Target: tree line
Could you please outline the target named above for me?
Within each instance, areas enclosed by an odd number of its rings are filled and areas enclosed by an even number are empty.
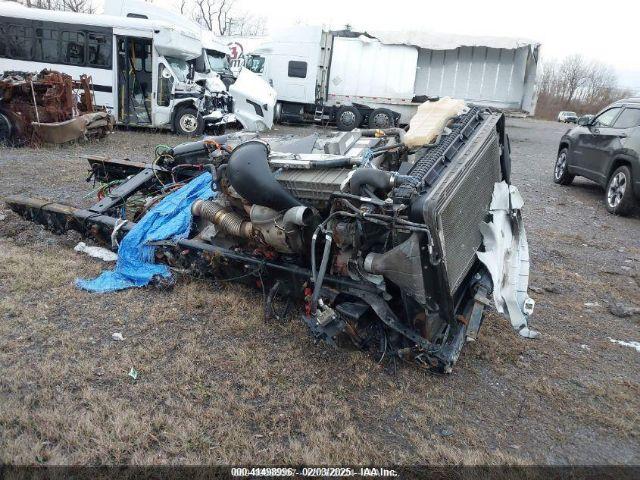
[[[191,12],[191,18],[197,22],[203,27],[213,32],[217,35],[224,36],[234,35],[241,36],[260,36],[266,34],[265,21],[264,17],[259,16],[255,16],[245,11],[240,11],[236,6],[235,0],[179,0],[178,8],[182,15],[189,16],[188,12]]]
[[[91,0],[12,0],[31,8],[35,8],[51,10],[59,10],[80,13],[95,13],[96,10]]]
[[[266,34],[264,17],[256,16],[238,9],[234,0],[173,0],[173,8],[181,14],[194,20],[204,28],[213,32],[218,35],[258,36]],[[37,8],[51,10],[58,10],[82,13],[97,13],[93,0],[12,0],[31,8]],[[152,4],[153,0],[144,0]]]
[[[556,119],[559,111],[574,111],[579,115],[594,114],[612,102],[632,95],[632,91],[618,87],[617,77],[614,71],[610,66],[597,62],[589,62],[579,55],[571,55],[560,61],[549,61],[544,63],[538,76],[537,86],[538,98],[536,109],[536,116],[545,119]]]

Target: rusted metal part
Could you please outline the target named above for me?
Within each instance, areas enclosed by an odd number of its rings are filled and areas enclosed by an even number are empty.
[[[12,123],[11,138],[6,139],[18,144],[62,143],[90,136],[103,136],[113,130],[113,119],[105,110],[95,106],[91,77],[84,75],[76,82],[68,75],[46,69],[37,74],[18,72],[6,72],[0,79],[0,110]]]
[[[93,88],[92,77],[85,74],[80,76],[79,84],[81,92],[80,95],[80,101],[78,107],[81,111],[86,112],[91,112],[95,111],[95,97]]]
[[[49,123],[33,122],[31,125],[36,136],[46,143],[52,143],[59,144],[69,142],[81,137],[86,130],[87,122],[84,117],[77,117],[61,122],[53,122]]]
[[[219,281],[223,281],[251,272],[260,273],[265,286],[269,287],[280,277],[286,282],[297,281],[300,286],[299,293],[302,294],[302,285],[311,278],[311,270],[287,262],[250,255],[231,249],[193,239],[182,239],[175,242],[165,241],[154,243],[157,248],[156,259],[170,265],[188,266],[193,273],[213,277]],[[119,223],[119,219],[108,215],[55,202],[15,195],[3,199],[9,208],[24,218],[44,226],[55,233],[62,233],[69,230],[74,230],[102,244],[111,245],[111,236],[114,229]],[[327,275],[325,279],[326,283],[344,289],[355,289],[366,292],[375,292],[376,289],[344,277]],[[116,237],[118,241],[135,226],[136,222],[128,222],[118,228]],[[250,274],[245,278],[252,278]]]

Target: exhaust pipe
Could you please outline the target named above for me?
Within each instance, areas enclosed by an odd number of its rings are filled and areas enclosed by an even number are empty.
[[[202,200],[198,200],[192,204],[192,214],[210,221],[231,235],[244,238],[248,238],[252,236],[253,232],[253,226],[251,222],[246,220],[240,215],[215,201]]]

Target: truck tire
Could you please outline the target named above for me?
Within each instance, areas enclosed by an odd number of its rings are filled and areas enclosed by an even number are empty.
[[[188,106],[186,107],[179,108],[174,118],[174,129],[177,134],[191,136],[195,136],[202,135],[204,128],[204,120],[195,107]]]
[[[373,110],[369,115],[369,128],[374,129],[382,129],[391,128],[395,127],[395,120],[393,112],[391,110],[384,108],[379,108]]]
[[[633,182],[630,169],[626,166],[619,166],[612,174],[608,180],[605,195],[605,203],[607,210],[611,213],[616,215],[625,216],[629,214],[633,208],[634,201],[633,194]]]
[[[274,109],[274,123],[281,123],[282,117],[282,111],[283,107],[281,102],[277,102]]]
[[[336,116],[336,125],[338,130],[343,131],[350,131],[360,126],[363,118],[362,115],[358,109],[352,106],[343,106],[338,109]]]
[[[4,114],[4,112],[0,111],[0,144],[10,145],[13,132],[12,123],[7,115]]]

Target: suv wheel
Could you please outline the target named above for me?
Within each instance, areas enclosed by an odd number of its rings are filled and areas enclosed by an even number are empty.
[[[561,185],[570,185],[576,176],[569,174],[568,169],[567,160],[568,148],[564,148],[559,151],[556,161],[554,171],[554,182]]]
[[[621,166],[615,170],[609,179],[606,189],[605,202],[607,210],[612,214],[621,215],[627,215],[632,210],[633,206],[632,178],[630,169],[626,166]]]

